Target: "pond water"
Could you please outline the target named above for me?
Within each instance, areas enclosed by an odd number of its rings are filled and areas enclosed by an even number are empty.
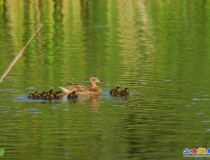
[[[13,59],[34,33],[39,25],[43,24],[42,28],[28,46],[23,55],[0,85],[0,159],[61,160],[76,160],[110,160],[171,159],[182,159],[184,148],[210,147],[210,101],[210,1],[202,0],[197,1],[179,0],[171,1],[167,0],[159,1],[133,0],[109,0],[105,1],[97,0],[56,0],[10,1],[0,0],[0,74],[2,74]],[[27,95],[32,92],[37,91],[59,90],[60,86],[66,87],[68,82],[88,85],[89,77],[96,75],[106,83],[100,86],[103,90],[103,96],[92,98],[80,98],[75,101],[68,101],[65,97],[61,100],[55,102],[27,100]],[[130,94],[129,98],[113,97],[109,96],[109,90],[117,86],[130,88]]]

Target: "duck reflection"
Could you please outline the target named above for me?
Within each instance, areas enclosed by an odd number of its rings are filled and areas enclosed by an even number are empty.
[[[97,112],[101,109],[100,108],[99,96],[95,97],[90,97],[90,101],[91,111],[93,112]]]
[[[79,96],[79,97],[75,94],[77,93],[72,92],[71,94],[67,95],[67,98],[69,102],[84,102],[89,101],[90,103],[90,107],[92,108],[90,108],[92,112],[98,112],[100,109],[100,104],[99,100],[100,96],[95,96],[83,97]]]

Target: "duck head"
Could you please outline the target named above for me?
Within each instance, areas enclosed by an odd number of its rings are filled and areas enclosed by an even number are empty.
[[[94,76],[90,78],[90,83],[105,83],[97,77],[98,76]]]
[[[95,76],[94,76],[90,78],[90,87],[93,89],[97,88],[96,83],[105,83],[97,77]]]

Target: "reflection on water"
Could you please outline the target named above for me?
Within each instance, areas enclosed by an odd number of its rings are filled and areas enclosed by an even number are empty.
[[[61,0],[8,1],[0,0],[0,74],[2,74],[8,65],[31,36],[39,25],[43,24],[42,29],[30,44],[21,58],[0,86],[0,157],[7,159],[82,159],[136,160],[143,159],[181,159],[184,148],[210,147],[208,140],[210,127],[209,92],[210,80],[209,53],[209,39],[210,35],[208,17],[210,17],[210,1],[185,1],[181,0],[173,1],[121,0],[109,0],[105,1],[95,0]],[[32,91],[41,90],[57,89],[69,82],[88,84],[88,77],[96,75],[105,81],[105,85],[101,86],[104,94],[100,97],[80,98],[74,101],[68,101],[66,97],[59,101],[37,101],[26,99],[26,95]],[[127,98],[109,96],[109,90],[117,86],[128,87],[132,94]]]
[[[5,151],[4,148],[1,147],[0,150],[0,157],[3,157]]]

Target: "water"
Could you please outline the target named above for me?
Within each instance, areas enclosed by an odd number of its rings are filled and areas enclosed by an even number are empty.
[[[209,21],[210,13],[210,2],[203,0],[196,1],[180,0],[173,1],[117,0],[99,1],[101,0],[43,1],[38,0],[30,1],[0,1],[0,75],[6,68],[36,30],[39,25],[43,24],[41,31],[37,34],[13,69],[0,85],[0,159],[12,159],[49,160],[53,159],[108,160],[171,159],[182,159],[184,148],[210,147],[209,137],[210,125],[210,80],[210,51],[209,47],[210,37],[210,25]],[[62,100],[54,102],[31,101],[26,98],[29,93],[36,91],[58,90],[60,86],[65,87],[70,82],[88,85],[88,80],[92,75],[96,75],[106,83],[100,86],[103,90],[103,96],[96,98],[79,99],[75,101],[68,101],[65,96]],[[129,87],[131,94],[128,98],[115,98],[108,95],[109,90],[116,86]]]

